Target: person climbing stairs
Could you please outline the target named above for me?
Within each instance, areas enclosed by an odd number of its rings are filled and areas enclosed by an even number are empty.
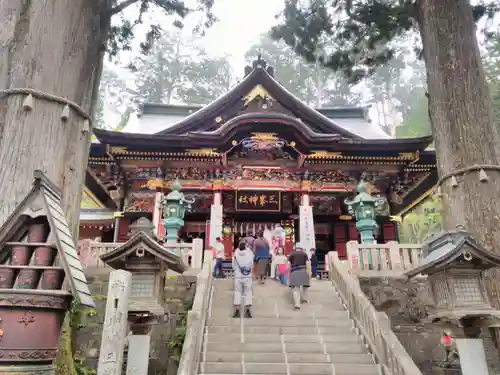
[[[313,280],[309,293],[309,301],[298,311],[294,311],[289,290],[279,283],[255,284],[252,310],[253,318],[232,318],[233,288],[233,280],[216,280],[213,284],[201,355],[199,373],[203,375],[229,374],[338,375],[382,375],[381,367],[375,363],[374,358],[368,349],[331,283]]]

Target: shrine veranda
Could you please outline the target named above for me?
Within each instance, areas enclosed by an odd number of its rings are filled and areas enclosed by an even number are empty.
[[[320,254],[332,250],[338,251],[340,257],[345,256],[347,241],[359,239],[354,217],[345,204],[345,199],[354,196],[357,182],[362,179],[368,182],[371,194],[377,199],[378,242],[398,241],[397,218],[431,192],[437,180],[435,152],[429,148],[432,137],[394,139],[368,120],[366,108],[327,108],[315,110],[296,98],[274,79],[272,68],[260,59],[246,68],[244,78],[224,96],[203,107],[154,104],[143,104],[138,128],[119,132],[97,129],[93,130],[98,141],[92,143],[87,172],[80,227],[80,238],[99,238],[104,242],[124,242],[128,239],[130,225],[140,217],[147,217],[153,222],[160,238],[164,236],[161,201],[175,179],[179,179],[184,194],[196,201],[185,219],[185,225],[178,237],[184,241],[201,236],[208,248],[216,235],[223,238],[227,256],[233,250],[236,236],[265,231],[271,241],[278,224],[282,231],[285,250],[289,252],[296,241],[307,242],[317,248]]]

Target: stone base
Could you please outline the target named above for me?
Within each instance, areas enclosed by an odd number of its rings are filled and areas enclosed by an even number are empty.
[[[33,366],[21,365],[17,366],[0,366],[0,375],[55,375],[55,371],[53,365],[45,365]]]

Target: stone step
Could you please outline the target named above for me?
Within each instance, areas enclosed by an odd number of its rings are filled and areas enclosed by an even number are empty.
[[[287,353],[319,353],[342,354],[367,354],[367,347],[360,342],[331,342],[322,344],[318,343],[286,343],[283,348],[283,343],[263,343],[247,342],[243,343],[239,342],[228,342],[224,343],[220,342],[207,344],[205,350],[207,353],[214,352],[242,352],[265,353],[283,353],[284,350]]]
[[[285,327],[274,327],[270,326],[268,327],[262,326],[258,327],[254,326],[249,326],[245,324],[243,328],[245,335],[250,334],[273,334],[296,335],[311,335],[311,327],[306,326],[302,327],[295,326]],[[241,325],[230,325],[228,326],[206,326],[206,332],[210,334],[239,334],[241,331]],[[347,332],[352,332],[352,325],[347,325],[343,326],[333,326],[321,327],[320,332],[321,330],[322,335],[334,335]]]
[[[303,306],[300,312],[294,311],[290,305],[285,308],[279,308],[261,309],[253,307],[252,310],[252,314],[254,318],[269,318],[292,319],[299,317],[307,318],[311,318],[335,319],[339,317],[349,316],[348,312],[340,306],[336,309],[328,310],[322,310],[316,311],[308,306]],[[225,317],[233,315],[233,306],[223,307],[219,306],[216,308],[212,307],[210,315],[213,317]]]
[[[348,318],[347,313],[342,317],[337,317],[330,319],[314,319],[307,317],[298,316],[294,319],[288,318],[261,318],[255,317],[251,319],[244,319],[243,322],[244,326],[253,327],[259,326],[282,327],[318,327],[353,326],[353,321]],[[224,326],[241,325],[241,319],[229,317],[212,317],[207,320],[207,326]]]
[[[268,299],[264,301],[252,301],[252,309],[257,310],[270,310],[274,311],[277,307],[280,310],[293,310],[293,305],[292,301],[273,301],[272,299]],[[343,304],[330,301],[321,302],[313,301],[309,300],[309,304],[303,304],[301,307],[301,311],[333,311],[344,310]],[[212,309],[223,308],[231,309],[233,306],[233,301],[222,301],[212,300]]]
[[[341,364],[374,364],[372,355],[368,354],[336,354],[314,353],[291,353],[293,354],[277,353],[231,352],[209,352],[203,354],[203,361],[208,362],[228,363],[233,362],[258,363],[287,363],[300,364],[304,363]]]
[[[238,374],[255,375],[260,374],[265,375],[269,374],[280,375],[361,375],[380,375],[380,370],[378,365],[368,365],[350,364],[342,365],[320,364],[310,363],[312,364],[298,364],[272,363],[251,363],[233,362],[229,363],[203,362],[200,365],[200,374]]]
[[[285,289],[280,291],[268,290],[261,290],[253,288],[252,294],[257,298],[264,298],[272,296],[281,298],[286,297],[291,297],[292,294],[290,289]],[[312,291],[308,291],[308,297],[315,299],[335,299],[340,300],[340,297],[333,291],[329,292],[321,291],[314,292]],[[223,299],[226,298],[230,298],[234,295],[232,290],[228,290],[226,291],[214,291],[213,296],[215,298]]]
[[[334,335],[321,336],[313,334],[306,334],[302,335],[296,334],[285,335],[275,334],[245,334],[243,335],[245,343],[281,343],[282,341],[286,343],[320,343],[322,340],[324,343],[343,342],[348,342],[357,343],[361,342],[359,336],[352,330],[346,329],[345,332],[341,331]],[[223,334],[225,335],[209,333],[205,337],[206,342],[209,346],[212,343],[222,343],[226,342],[237,343],[241,342],[241,333],[231,334]]]

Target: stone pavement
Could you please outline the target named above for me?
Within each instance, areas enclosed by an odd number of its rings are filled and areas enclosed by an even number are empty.
[[[301,311],[294,311],[291,302],[291,295],[289,289],[272,280],[268,280],[264,286],[254,282],[253,319],[232,319],[232,279],[214,281],[209,314],[205,330],[200,374],[227,374],[332,375],[381,375],[380,366],[376,364],[340,300],[331,282],[313,280],[309,295],[309,303],[302,305]]]

